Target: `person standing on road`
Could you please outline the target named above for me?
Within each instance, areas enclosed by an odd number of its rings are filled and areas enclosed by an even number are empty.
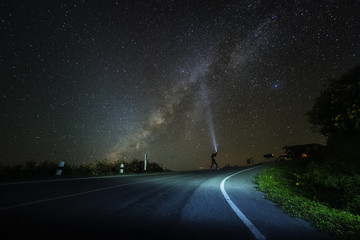
[[[209,170],[212,169],[213,165],[215,164],[218,171],[219,169],[218,164],[216,162],[214,157],[217,155],[217,151],[216,153],[212,153],[211,157],[212,163],[209,169]]]

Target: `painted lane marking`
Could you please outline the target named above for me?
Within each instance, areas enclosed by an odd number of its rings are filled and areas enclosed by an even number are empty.
[[[237,215],[248,228],[258,240],[263,240],[267,239],[265,237],[252,223],[241,211],[232,201],[226,192],[224,186],[226,181],[233,176],[259,167],[261,166],[256,166],[258,167],[255,167],[243,170],[240,171],[230,175],[222,180],[221,184],[220,185],[220,189],[223,195],[230,206]]]
[[[125,186],[134,185],[139,183],[150,182],[154,181],[159,180],[167,179],[177,177],[175,176],[170,176],[172,177],[163,178],[159,178],[147,180],[140,181],[136,182],[126,183],[118,185],[102,188],[92,190],[65,195],[56,197],[43,199],[35,201],[24,203],[14,205],[6,207],[0,208],[0,211],[2,211],[16,208],[28,206],[46,202],[73,197],[91,193],[97,192],[110,189],[117,188]]]

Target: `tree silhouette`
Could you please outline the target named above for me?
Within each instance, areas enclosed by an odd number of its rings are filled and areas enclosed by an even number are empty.
[[[337,79],[331,80],[324,90],[316,100],[311,110],[307,112],[308,120],[323,135],[327,136],[328,158],[340,163],[344,163],[348,168],[351,164],[354,167],[360,167],[360,97],[360,64],[349,71],[350,72]]]
[[[357,134],[360,130],[360,65],[351,70],[348,74],[344,75],[339,79],[331,80],[324,90],[317,99],[311,110],[307,112],[309,122],[315,126],[321,134],[327,136],[339,134]]]

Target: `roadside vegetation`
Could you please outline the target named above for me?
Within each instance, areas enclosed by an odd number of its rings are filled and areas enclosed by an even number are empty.
[[[347,74],[337,80],[331,80],[317,99],[313,107],[307,114],[310,123],[314,126],[314,130],[319,132],[328,138],[325,148],[313,155],[308,155],[304,158],[296,158],[292,160],[280,162],[270,166],[257,176],[256,180],[259,190],[263,191],[268,199],[275,202],[288,213],[293,216],[305,219],[318,229],[344,239],[360,239],[360,117],[360,66],[353,69]]]
[[[360,174],[336,176],[332,174],[326,166],[320,166],[314,162],[302,165],[296,164],[292,165],[288,163],[280,163],[266,169],[256,177],[256,181],[258,185],[258,189],[262,191],[266,194],[266,198],[276,203],[287,213],[292,216],[302,218],[309,222],[318,229],[344,239],[360,239],[360,215],[359,217],[360,205],[359,191],[360,187]],[[302,160],[292,160],[296,162]]]
[[[93,163],[83,164],[74,164],[70,165],[65,163],[65,165],[62,169],[62,176],[72,177],[85,176],[97,176],[114,175],[120,173],[120,165],[124,163],[124,174],[133,173],[144,173],[144,161],[135,159],[129,162],[123,161],[111,161],[107,160],[97,161]],[[56,171],[58,167],[58,163],[47,161],[42,162],[38,163],[29,161],[24,164],[20,164],[15,166],[0,166],[0,178],[5,179],[27,178],[31,178],[54,177]],[[153,173],[154,172],[160,172],[167,171],[162,166],[155,162],[147,161],[147,172]]]

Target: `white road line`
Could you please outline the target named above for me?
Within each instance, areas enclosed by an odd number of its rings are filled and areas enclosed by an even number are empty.
[[[267,239],[265,237],[252,223],[241,211],[232,201],[226,192],[224,187],[226,180],[227,180],[233,176],[238,174],[244,172],[260,167],[261,166],[257,166],[257,167],[250,168],[248,169],[242,170],[231,175],[223,179],[220,185],[220,189],[223,195],[230,206],[237,215],[242,221],[249,229],[258,240],[263,240]]]
[[[2,211],[17,208],[26,206],[33,205],[45,202],[56,200],[73,197],[90,193],[98,192],[101,191],[111,189],[125,186],[137,184],[139,183],[150,182],[158,180],[167,179],[177,177],[175,176],[170,176],[172,177],[161,178],[151,179],[135,182],[127,183],[113,186],[102,188],[92,190],[65,195],[56,197],[39,200],[25,203],[18,204],[6,207],[0,208],[0,211]]]

